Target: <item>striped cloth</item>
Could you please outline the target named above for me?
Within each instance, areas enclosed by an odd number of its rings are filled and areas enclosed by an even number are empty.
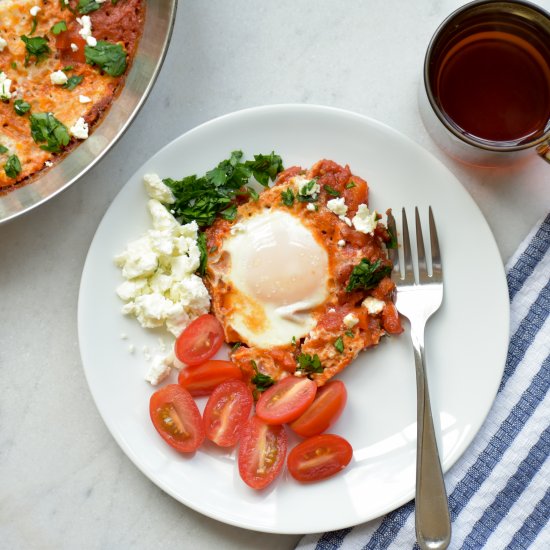
[[[495,401],[485,423],[466,452],[445,476],[452,521],[451,549],[550,549],[550,393],[550,213],[531,232],[507,265],[507,278],[511,308],[510,344],[503,378]],[[340,549],[390,550],[416,549],[414,519],[414,500],[382,518],[348,529],[303,537],[297,547],[301,550],[333,550]]]

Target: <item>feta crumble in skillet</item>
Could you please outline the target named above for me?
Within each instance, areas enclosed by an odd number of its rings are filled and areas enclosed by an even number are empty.
[[[339,436],[324,433],[338,419],[348,397],[341,381],[331,379],[365,349],[376,345],[384,334],[398,334],[403,330],[392,299],[394,291],[387,248],[397,245],[377,212],[368,210],[368,183],[333,161],[321,160],[308,170],[296,166],[285,170],[278,155],[258,155],[246,162],[239,150],[201,177],[193,175],[178,181],[149,174],[144,177],[153,227],[115,259],[126,279],[116,291],[125,304],[122,313],[134,315],[144,327],[165,326],[176,338],[173,355],[156,356],[145,379],[156,385],[168,377],[173,367],[179,370],[178,384],[168,384],[153,394],[150,405],[151,419],[164,440],[182,452],[195,452],[206,437],[220,445],[239,445],[238,460],[242,480],[257,490],[271,484],[284,466],[287,444],[286,426],[306,440],[290,451],[287,469],[297,480],[307,482],[331,476],[348,464],[352,457],[351,445]],[[211,360],[224,341],[231,345],[230,361]],[[201,418],[192,396],[211,395]],[[254,415],[249,419],[252,397],[256,403]]]

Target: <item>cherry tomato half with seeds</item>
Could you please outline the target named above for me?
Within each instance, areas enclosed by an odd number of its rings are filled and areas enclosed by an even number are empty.
[[[176,357],[182,362],[188,365],[194,366],[203,363],[212,357],[220,348],[224,339],[223,327],[216,317],[210,314],[205,314],[198,317],[188,325],[176,340],[174,350]]]
[[[287,437],[284,426],[267,424],[254,415],[248,422],[241,437],[238,454],[238,464],[240,476],[246,484],[255,489],[262,489],[269,485],[280,473],[284,465],[287,448]]]
[[[153,393],[150,399],[150,416],[154,426],[163,439],[171,446],[178,451],[184,453],[194,452],[203,442],[205,435],[201,416],[197,406],[189,392],[177,384],[170,384]]]
[[[289,376],[282,379],[263,393],[259,399],[256,406],[256,413],[259,418],[269,424],[278,424],[289,423],[301,416],[314,400],[317,390],[317,386],[315,382],[306,377]]]
[[[236,445],[249,417],[254,401],[250,388],[241,380],[229,380],[217,386],[209,398],[203,413],[203,421],[206,437],[221,447],[230,447]]]
[[[337,473],[346,467],[349,463],[353,455],[353,451],[351,445],[342,437],[332,434],[321,434],[305,440],[292,449],[289,454],[287,463],[290,474],[297,480],[303,482],[308,482],[315,481],[327,478]]]
[[[300,417],[290,424],[290,427],[294,432],[303,437],[311,437],[319,434],[327,430],[330,426],[334,424],[341,414],[347,401],[347,392],[344,383],[339,380],[332,380],[318,390],[313,402]]]
[[[233,379],[242,379],[242,372],[240,368],[230,361],[216,360],[209,360],[200,365],[184,368],[180,371],[178,378],[178,383],[185,388],[194,396],[201,396],[210,395],[215,388],[223,382]]]

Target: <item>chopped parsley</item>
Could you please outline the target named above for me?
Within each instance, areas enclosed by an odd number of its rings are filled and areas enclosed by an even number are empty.
[[[344,349],[344,343],[342,337],[338,337],[334,344],[335,349],[340,353],[343,353]]]
[[[241,342],[237,342],[235,343],[234,343],[231,349],[232,352],[236,351],[236,350],[242,346],[242,344]]]
[[[21,99],[18,99],[14,101],[14,109],[17,115],[22,116],[28,112],[31,108],[31,105],[27,102]]]
[[[15,70],[17,69],[17,63],[14,61],[12,61],[11,64],[11,68]]]
[[[324,188],[327,193],[328,194],[335,197],[339,197],[340,196],[340,192],[331,186],[329,185],[324,185]]]
[[[354,332],[350,330],[346,330],[348,331],[345,331],[345,335],[351,338],[355,337],[354,336]]]
[[[294,335],[291,340],[291,345],[296,346],[297,342],[296,338]]]
[[[397,237],[391,228],[388,225],[387,230],[390,237],[390,241],[386,243],[386,248],[391,249],[397,249],[398,245]]]
[[[51,28],[51,32],[55,35],[59,35],[60,33],[66,31],[67,29],[66,21],[62,20],[53,25]]]
[[[253,175],[257,180],[274,179],[277,174],[273,174],[272,167],[276,164],[282,171],[282,162],[278,156],[273,153],[269,155],[254,155],[254,161],[242,161],[243,155],[242,151],[233,151],[229,158],[222,161],[213,169],[209,171],[203,176],[191,175],[179,180],[167,178],[162,181],[172,190],[176,199],[175,203],[169,206],[180,223],[188,223],[195,220],[200,227],[206,227],[211,225],[219,213],[224,219],[232,221],[236,218],[237,213],[236,196],[248,183]],[[264,163],[268,170],[261,176],[258,172],[258,166],[263,165],[262,158],[272,159]],[[273,161],[274,156],[278,158],[278,162]]]
[[[74,66],[73,65],[69,65],[64,67],[61,69],[63,72],[68,72],[73,70],[74,68]]]
[[[345,187],[346,189],[350,189],[356,187],[356,186],[355,182],[351,181],[347,183]]]
[[[273,385],[275,382],[271,377],[260,372],[255,361],[251,360],[252,366],[255,372],[255,376],[250,380],[256,387],[259,392],[263,392]]]
[[[48,45],[48,41],[47,37],[30,37],[23,35],[19,38],[25,43],[26,50],[25,61],[25,66],[28,66],[32,57],[34,57],[37,64],[50,54],[51,50]]]
[[[86,62],[91,65],[97,65],[103,71],[111,76],[120,76],[125,72],[127,64],[127,54],[122,45],[100,40],[96,46],[85,45],[85,54]]]
[[[14,155],[9,156],[6,163],[5,162],[4,168],[6,175],[11,178],[16,178],[20,174],[22,169],[20,161],[16,154],[12,154]]]
[[[318,197],[318,193],[310,193],[317,182],[316,179],[312,179],[302,186],[301,187],[296,197],[299,202],[315,202]]]
[[[255,201],[256,201],[259,199],[259,195],[256,190],[251,187],[247,187],[248,192],[251,199]]]
[[[391,274],[391,267],[387,266],[382,266],[380,260],[376,260],[372,265],[368,259],[363,258],[360,263],[354,267],[345,291],[350,292],[356,289],[369,289],[375,287],[381,279]]]
[[[247,168],[251,170],[254,177],[262,186],[267,187],[270,180],[273,181],[279,172],[283,171],[283,165],[281,157],[273,152],[268,155],[254,155],[254,161],[246,161]]]
[[[198,269],[198,273],[202,276],[204,276],[206,272],[207,263],[207,259],[206,236],[204,232],[199,232],[197,239],[197,245],[199,249],[200,253],[200,261]]]
[[[31,29],[29,35],[33,35],[37,27],[37,17],[33,15]]]
[[[46,145],[41,145],[40,149],[56,153],[61,151],[64,147],[68,145],[70,138],[68,130],[66,126],[54,117],[53,113],[37,113],[30,116],[31,133],[33,140],[37,143],[41,143],[46,142]]]
[[[295,198],[294,194],[291,188],[289,188],[281,192],[281,196],[283,204],[288,207],[289,207],[293,206]]]
[[[78,4],[77,9],[80,14],[87,14],[97,10],[101,7],[101,4],[93,0],[79,0]]]
[[[318,373],[323,373],[323,368],[319,358],[317,354],[312,355],[302,353],[297,356],[298,365],[296,370],[307,374]]]
[[[73,75],[67,79],[67,82],[62,86],[65,88],[72,91],[73,90],[82,82],[84,77],[80,75]]]
[[[0,144],[0,154],[4,154],[4,153],[8,152],[8,148]]]

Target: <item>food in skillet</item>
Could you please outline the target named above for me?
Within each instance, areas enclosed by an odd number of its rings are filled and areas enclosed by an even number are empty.
[[[150,174],[144,176],[154,228],[115,258],[127,280],[116,290],[125,303],[122,312],[135,316],[144,327],[167,327],[176,337],[175,358],[155,355],[147,379],[155,385],[168,377],[174,364],[181,368],[177,384],[168,384],[153,394],[150,405],[151,420],[164,439],[181,452],[194,452],[206,437],[221,446],[239,445],[238,458],[240,475],[249,486],[260,489],[270,484],[283,468],[288,444],[285,426],[307,440],[289,453],[288,470],[299,481],[325,479],[346,466],[352,458],[351,446],[339,436],[325,433],[339,417],[348,396],[341,380],[331,380],[354,360],[362,350],[377,345],[382,336],[403,331],[392,298],[395,288],[390,278],[392,266],[386,250],[396,244],[377,212],[369,210],[367,182],[331,160],[321,160],[309,169],[293,167],[283,171],[281,159],[275,155],[257,155],[253,161],[243,161],[239,151],[202,177],[190,176],[179,181]],[[212,360],[224,341],[231,346],[230,361]],[[210,395],[202,419],[191,397]],[[256,402],[253,415],[248,421],[253,397]]]
[[[29,181],[32,176],[52,165],[81,141],[86,139],[104,114],[123,85],[126,72],[132,61],[143,26],[145,11],[145,0],[0,0],[0,192],[6,192]]]

